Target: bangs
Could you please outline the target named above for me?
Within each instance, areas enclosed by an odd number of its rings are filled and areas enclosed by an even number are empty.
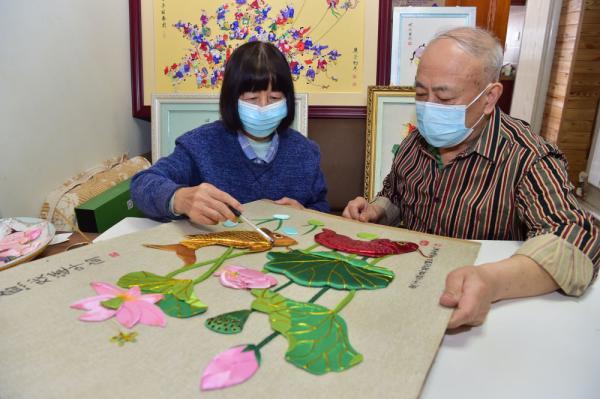
[[[271,90],[285,92],[290,89],[286,84],[289,71],[289,66],[285,65],[285,69],[280,71],[281,65],[280,54],[267,51],[262,47],[258,47],[254,57],[250,57],[244,60],[244,64],[241,69],[242,73],[240,84],[240,93],[253,92],[267,90],[271,85]],[[269,49],[278,52],[280,50],[273,49]]]
[[[270,85],[274,89],[277,79],[272,75],[271,71],[264,70],[262,71],[249,71],[245,70],[242,77],[240,87],[240,93],[263,91],[268,89]]]

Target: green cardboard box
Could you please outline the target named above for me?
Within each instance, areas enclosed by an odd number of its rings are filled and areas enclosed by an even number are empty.
[[[134,205],[130,195],[130,188],[131,178],[122,182],[75,208],[75,212],[79,228],[85,232],[94,232],[101,233],[108,229],[121,220],[126,217],[144,217],[143,213],[138,209]]]

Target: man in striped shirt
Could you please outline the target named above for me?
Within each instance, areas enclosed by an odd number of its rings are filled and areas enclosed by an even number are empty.
[[[440,299],[442,305],[455,308],[447,328],[483,323],[492,303],[502,299],[539,295],[560,289],[569,295],[581,295],[595,279],[600,265],[600,235],[589,214],[582,211],[573,195],[566,169],[566,161],[562,153],[533,132],[527,124],[502,112],[496,105],[503,88],[498,81],[502,60],[502,49],[496,39],[486,31],[474,28],[456,28],[438,35],[429,44],[421,58],[415,82],[417,106],[418,130],[409,135],[401,144],[389,173],[377,198],[371,203],[360,197],[349,202],[343,215],[356,220],[402,226],[412,230],[465,239],[500,240],[525,240],[523,246],[512,256],[504,260],[475,267],[467,266],[455,270],[447,276],[445,290]]]

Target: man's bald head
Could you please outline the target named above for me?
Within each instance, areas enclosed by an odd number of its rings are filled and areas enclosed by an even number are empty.
[[[462,50],[480,61],[482,69],[483,84],[493,83],[498,81],[503,61],[503,52],[502,47],[497,39],[489,32],[483,29],[468,27],[458,27],[437,34],[433,40],[429,43],[428,48],[439,41],[449,40],[452,41]]]

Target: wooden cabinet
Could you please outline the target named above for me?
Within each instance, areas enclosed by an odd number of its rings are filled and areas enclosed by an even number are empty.
[[[495,34],[503,45],[505,42],[507,26],[511,3],[511,0],[445,0],[445,6],[456,6],[475,7],[477,8],[476,25],[481,28],[487,29]]]

